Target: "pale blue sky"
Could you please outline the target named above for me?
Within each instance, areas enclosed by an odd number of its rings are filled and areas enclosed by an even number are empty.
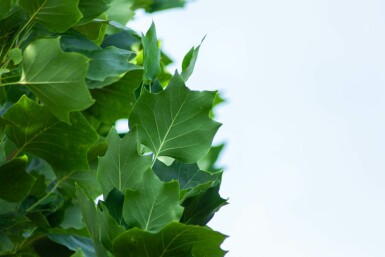
[[[226,167],[221,194],[230,198],[230,205],[221,209],[210,224],[215,229],[231,236],[223,246],[230,251],[227,257],[385,257],[385,136],[385,2],[377,0],[294,0],[290,1],[278,0],[262,1],[196,0],[185,8],[139,18],[131,25],[144,33],[153,19],[164,48],[175,60],[178,65],[191,46],[199,44],[203,36],[208,34],[202,46],[195,71],[187,85],[194,90],[220,90],[229,102],[217,109],[219,121],[224,123],[215,141],[227,140],[228,144],[220,162]]]

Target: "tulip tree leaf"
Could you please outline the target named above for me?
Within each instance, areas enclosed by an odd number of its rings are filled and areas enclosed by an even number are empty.
[[[123,218],[127,225],[134,227],[138,227],[146,231],[150,231],[155,232],[160,230],[169,223],[175,221],[179,221],[183,210],[179,203],[179,186],[176,181],[165,183],[161,182],[153,172],[149,169],[144,175],[142,183],[138,185],[137,189],[133,190],[128,189],[125,193],[125,198],[123,206]]]
[[[76,53],[65,53],[61,50],[58,37],[54,39],[40,39],[30,44],[25,50],[22,63],[23,71],[22,77],[20,83],[26,85],[50,110],[56,116],[63,121],[69,122],[69,113],[75,111],[80,111],[90,106],[93,102],[90,94],[86,86],[85,81],[88,65],[88,59],[83,55]]]
[[[109,8],[108,4],[103,0],[79,0],[79,8],[82,13],[83,16],[81,22],[84,23],[93,19],[97,17],[104,12]]]
[[[79,0],[65,0],[67,1],[59,0],[19,0],[20,5],[29,15],[32,19],[45,26],[45,27],[53,32],[63,32],[67,30],[74,25],[81,19],[82,15],[78,7]]]
[[[192,47],[188,53],[187,53],[182,62],[182,69],[181,76],[185,82],[186,81],[187,81],[193,72],[198,56],[200,45],[197,47]],[[203,42],[204,38],[202,41]]]
[[[212,230],[206,227],[202,227],[182,224],[178,223],[171,223],[157,233],[150,233],[137,228],[129,230],[119,235],[113,242],[113,254],[117,257],[159,256],[164,257],[184,257],[188,256],[203,257],[222,257],[227,253],[219,247],[227,236]]]
[[[142,37],[142,41],[144,52],[144,80],[146,81],[150,81],[156,78],[157,75],[161,72],[160,59],[160,51],[158,46],[158,42],[156,32],[155,24],[153,22],[150,28],[147,32],[145,36]]]
[[[138,154],[138,145],[137,136],[135,131],[131,131],[125,135],[123,139],[121,139],[114,128],[113,128],[108,135],[108,149],[105,156],[100,158],[97,171],[98,180],[102,188],[103,194],[106,197],[114,187],[123,193],[127,188],[134,189],[141,180],[146,170],[150,168],[151,164],[151,156],[142,156]]]
[[[206,91],[191,91],[185,85],[180,75],[175,74],[164,91],[154,94],[144,91],[137,101],[131,113],[129,120],[131,126],[137,126],[141,143],[150,148],[154,152],[155,157],[162,156],[167,156],[172,157],[186,163],[193,163],[197,161],[209,151],[214,136],[221,124],[209,118],[208,115],[211,109],[216,92]]]
[[[5,163],[0,166],[0,198],[10,202],[16,202],[21,201],[27,196],[31,189],[36,179],[25,171],[27,161],[27,157],[21,157]]]
[[[211,173],[204,171],[200,170],[197,164],[186,164],[176,160],[169,166],[168,166],[160,161],[156,161],[153,167],[154,171],[160,179],[160,180],[164,182],[168,182],[174,180],[178,180],[181,190],[187,190],[195,187],[199,185],[205,184],[210,182],[213,183],[222,177],[221,176],[220,173]]]
[[[71,171],[77,169],[88,169],[87,152],[90,147],[97,139],[97,135],[80,113],[72,113],[70,117],[71,125],[59,120],[49,112],[47,107],[41,106],[24,96],[4,114],[3,118],[11,124],[6,127],[5,132],[7,136],[17,147],[18,152],[29,152],[42,158],[48,162],[55,170],[66,171]]]
[[[141,85],[142,79],[143,69],[138,69],[127,72],[118,82],[111,85],[101,88],[91,90],[92,97],[95,99],[95,104],[90,107],[87,111],[100,120],[106,124],[114,124],[116,120],[128,117],[136,100],[135,98],[134,91]]]

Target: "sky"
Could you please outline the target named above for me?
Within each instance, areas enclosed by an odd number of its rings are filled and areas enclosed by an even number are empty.
[[[219,90],[227,102],[216,109],[216,119],[224,124],[216,136],[215,143],[228,142],[219,163],[225,167],[221,191],[222,196],[229,199],[230,204],[222,208],[209,224],[214,229],[230,236],[222,246],[229,252],[226,257],[385,257],[385,136],[385,1],[373,0],[291,0],[237,0],[195,0],[184,8],[148,15],[139,14],[134,22],[127,24],[138,31],[146,32],[153,19],[163,48],[175,61],[173,68],[179,68],[183,57],[192,46],[197,46],[205,35],[195,70],[186,86],[194,90]]]

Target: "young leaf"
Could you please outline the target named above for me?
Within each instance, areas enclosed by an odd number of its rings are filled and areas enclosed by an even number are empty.
[[[215,181],[221,178],[220,173],[211,173],[204,171],[200,170],[197,164],[186,164],[176,160],[169,166],[160,161],[155,161],[153,168],[154,171],[160,179],[160,180],[164,182],[168,182],[174,180],[178,180],[181,190],[187,190],[195,187],[199,185],[205,184],[211,182],[213,185]]]
[[[142,184],[141,182],[135,191],[130,189],[126,190],[123,208],[123,218],[127,225],[134,227],[138,227],[146,231],[156,232],[160,230],[169,223],[175,221],[179,221],[183,210],[179,203],[179,186],[176,181],[165,183],[161,182],[151,170],[149,169],[144,175]]]
[[[75,111],[80,111],[90,106],[93,102],[90,94],[86,86],[85,81],[88,65],[88,59],[83,55],[76,53],[65,53],[61,50],[58,37],[54,39],[40,39],[30,44],[25,50],[22,63],[23,73],[20,83],[26,85],[50,110],[56,116],[63,121],[69,122],[69,113]]]
[[[182,224],[178,223],[172,223],[167,226],[157,233],[151,233],[135,228],[127,231],[118,236],[113,243],[113,254],[117,257],[140,257],[145,256],[158,257],[184,257],[188,256],[203,257],[222,257],[227,253],[219,247],[227,236],[212,230],[206,227],[202,227]]]
[[[138,154],[138,145],[137,136],[135,131],[131,131],[125,135],[125,137],[121,140],[114,127],[108,135],[108,149],[105,156],[100,158],[97,171],[98,180],[102,188],[103,194],[106,197],[114,187],[123,193],[127,188],[134,189],[142,179],[144,173],[151,165],[151,156],[142,156]]]
[[[144,78],[142,78],[146,81],[150,81],[156,78],[157,75],[161,72],[160,59],[160,51],[158,46],[158,42],[156,32],[155,24],[153,22],[150,28],[147,32],[146,35],[142,37],[142,41],[144,52]]]
[[[201,92],[197,91],[190,91],[185,85],[180,75],[176,73],[172,78],[166,89],[158,94],[154,94],[144,91],[137,101],[133,109],[129,118],[130,127],[137,126],[141,143],[150,148],[154,153],[156,158],[159,156],[167,156],[172,157],[186,163],[193,163],[197,161],[209,151],[214,136],[221,124],[209,118],[208,114],[211,109],[216,92],[205,91]]]
[[[78,7],[79,0],[65,0],[67,1],[59,0],[19,0],[20,6],[29,14],[30,18],[36,21],[44,26],[49,30],[53,32],[63,32],[67,30],[77,23],[81,19],[82,15]]]
[[[187,81],[193,72],[195,65],[195,64],[197,60],[200,47],[200,45],[197,47],[192,47],[188,53],[187,53],[182,62],[182,69],[181,76],[185,82],[186,81]],[[203,37],[202,41],[202,43],[204,39]]]
[[[5,163],[0,166],[0,198],[10,202],[18,202],[23,200],[27,196],[31,189],[35,181],[34,177],[27,173],[25,170],[27,162],[27,157],[21,157]]]
[[[7,125],[5,133],[12,142],[16,144],[18,152],[29,152],[42,158],[48,162],[55,170],[62,171],[70,171],[78,169],[88,169],[87,152],[90,147],[97,139],[97,135],[80,113],[73,113],[70,117],[71,125],[60,121],[50,113],[46,107],[37,104],[24,96],[4,114],[3,118],[11,124]]]

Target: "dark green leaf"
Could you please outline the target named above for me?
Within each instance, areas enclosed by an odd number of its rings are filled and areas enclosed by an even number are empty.
[[[83,171],[77,171],[71,174],[68,178],[64,180],[60,187],[60,189],[66,192],[69,196],[74,197],[75,191],[76,191],[75,184],[77,184],[81,186],[84,190],[91,198],[95,198],[99,196],[102,192],[96,177],[96,171],[92,170],[92,171],[81,170]],[[63,175],[65,176],[67,174],[60,174],[59,180]]]
[[[202,184],[214,184],[221,177],[220,173],[211,173],[204,171],[200,170],[197,164],[186,164],[176,160],[169,166],[160,161],[156,161],[154,164],[153,169],[162,182],[168,182],[174,180],[178,180],[181,190],[188,190]]]
[[[25,170],[28,159],[25,157],[21,157],[5,163],[0,166],[0,198],[10,202],[18,202],[23,200],[27,196],[31,189],[36,179],[25,171]]]
[[[227,202],[225,199],[221,198],[218,192],[220,186],[216,186],[208,189],[204,192],[198,195],[188,198],[181,204],[185,207],[183,215],[181,219],[182,223],[198,225],[204,226],[209,222],[217,211],[223,206],[227,204]]]
[[[91,59],[87,76],[87,84],[89,88],[100,88],[113,83],[117,81],[127,72],[131,70],[136,70],[139,68],[137,66],[128,62],[129,58],[133,57],[133,52],[121,49],[111,46],[98,51],[87,53],[87,56],[91,58]]]
[[[99,45],[101,44],[105,35],[107,29],[108,23],[108,21],[100,20],[94,20],[94,21],[74,27],[76,31],[80,32],[93,42]]]
[[[166,1],[162,0],[135,0],[133,5],[132,8],[133,9],[143,8],[144,9],[148,12],[154,12],[173,8],[182,7],[184,6],[186,1],[184,0],[170,0]]]
[[[132,111],[129,119],[131,127],[137,126],[141,143],[150,148],[154,153],[155,157],[162,156],[168,156],[187,163],[194,163],[204,156],[209,150],[214,136],[221,124],[209,118],[208,114],[211,109],[216,92],[205,91],[201,92],[197,91],[190,91],[185,85],[181,77],[175,73],[166,89],[162,92],[158,94],[152,94],[146,91],[138,99]]]
[[[114,187],[123,193],[127,188],[134,189],[142,179],[144,173],[151,165],[151,156],[142,156],[138,154],[138,144],[136,131],[131,131],[125,135],[123,139],[121,139],[113,127],[108,136],[108,149],[104,157],[100,158],[97,172],[98,174],[98,180],[102,188],[103,194],[106,197]]]
[[[96,100],[95,104],[90,107],[87,112],[91,114],[106,124],[115,124],[116,120],[128,117],[136,100],[134,93],[135,89],[139,87],[142,80],[143,71],[142,69],[138,69],[127,72],[118,82],[113,84],[99,89],[95,89],[91,90],[92,97]]]
[[[63,51],[70,52],[77,52],[85,54],[85,53],[95,51],[100,51],[101,49],[100,47],[78,32],[74,31],[72,31],[60,37],[60,44]]]
[[[198,165],[200,168],[201,169],[210,172],[218,172],[219,170],[215,165],[217,161],[220,154],[224,147],[224,143],[220,145],[211,147],[209,152],[201,159],[198,161]]]
[[[128,50],[132,50],[132,46],[141,42],[139,37],[136,32],[128,29],[121,31],[121,32],[110,35],[106,35],[103,42],[101,46],[104,48],[110,46],[114,46],[118,48]]]
[[[52,241],[67,247],[69,249],[73,251],[77,251],[78,249],[82,249],[83,252],[86,257],[95,257],[95,250],[93,246],[92,240],[89,238],[74,235],[58,234],[49,234],[48,236]]]
[[[113,252],[114,256],[119,257],[184,257],[188,256],[203,257],[222,257],[227,253],[219,247],[227,236],[206,227],[193,226],[176,223],[172,223],[157,233],[151,233],[135,228],[127,231],[118,236],[113,243]]]
[[[144,175],[142,183],[138,185],[137,189],[135,191],[128,189],[125,193],[125,198],[123,208],[123,217],[127,225],[134,227],[138,227],[146,231],[150,231],[155,232],[160,230],[169,223],[175,221],[179,221],[183,210],[179,203],[179,186],[176,181],[165,183],[161,182],[155,174],[149,169]]]
[[[74,25],[81,19],[82,15],[78,7],[79,0],[65,0],[67,1],[59,0],[19,0],[20,5],[29,15],[32,19],[43,25],[51,31],[56,32],[63,32],[67,30]]]
[[[81,18],[81,23],[85,23],[90,21],[97,17],[106,11],[109,7],[107,2],[103,0],[79,0],[79,8],[83,15],[82,20]]]
[[[12,7],[13,7],[15,0],[1,0],[0,16],[0,20],[10,15]]]
[[[59,119],[64,121],[69,122],[69,113],[75,111],[80,111],[90,106],[93,102],[85,84],[85,79],[88,65],[88,61],[86,57],[77,53],[65,53],[60,49],[59,38],[54,39],[42,39],[34,42],[27,47],[25,51],[22,63],[23,73],[20,83],[26,85]]]
[[[95,251],[98,257],[108,257],[108,252],[103,246],[101,242],[100,228],[100,224],[98,220],[98,216],[95,204],[87,195],[81,187],[77,187],[76,192],[76,197],[82,212],[84,223],[85,223],[93,242]]]
[[[88,124],[81,114],[77,113],[73,113],[70,117],[71,125],[60,121],[49,112],[46,107],[41,106],[24,96],[4,114],[4,118],[12,124],[6,127],[6,136],[15,143],[18,148],[18,152],[28,152],[36,155],[47,161],[54,169],[64,171],[71,171],[77,169],[88,169],[87,152],[90,147],[97,139],[97,135]]]
[[[119,225],[123,225],[124,223],[123,219],[122,214],[124,199],[124,194],[115,188],[108,194],[108,195],[104,203],[108,210],[110,215],[116,220]]]
[[[143,79],[146,81],[150,81],[156,78],[157,75],[161,72],[160,59],[160,51],[158,46],[158,42],[156,33],[156,29],[154,24],[153,22],[150,28],[147,32],[145,36],[142,36],[142,41],[144,52],[144,65],[143,63],[144,69],[144,74]]]
[[[11,49],[8,53],[9,58],[11,59],[14,65],[16,65],[20,63],[21,63],[23,57],[22,52],[20,48],[15,48]]]

